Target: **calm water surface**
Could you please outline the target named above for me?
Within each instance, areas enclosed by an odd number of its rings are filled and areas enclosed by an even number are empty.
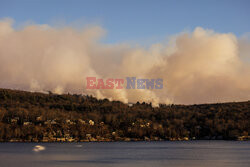
[[[69,143],[0,143],[0,166],[3,167],[80,167],[142,167],[219,167],[250,167],[250,142],[230,141],[179,141],[175,142],[119,142]],[[36,152],[32,149],[37,145],[45,146],[45,150]]]

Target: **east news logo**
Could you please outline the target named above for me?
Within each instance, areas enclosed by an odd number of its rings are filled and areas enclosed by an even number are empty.
[[[98,79],[95,77],[88,77],[86,78],[87,82],[87,86],[86,89],[122,89],[126,88],[127,89],[163,89],[163,79],[136,79],[136,77],[126,77],[126,86],[125,83],[124,85],[125,81],[124,79],[115,79],[111,78],[104,80],[106,79]]]

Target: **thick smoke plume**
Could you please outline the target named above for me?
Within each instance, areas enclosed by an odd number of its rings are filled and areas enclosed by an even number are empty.
[[[141,101],[152,102],[155,106],[159,103],[181,103],[186,104],[250,100],[250,73],[249,62],[250,54],[246,46],[249,46],[248,40],[242,41],[232,34],[223,34],[197,27],[192,33],[184,32],[171,38],[168,44],[154,44],[149,48],[137,47],[126,44],[114,44],[110,45],[102,43],[99,40],[105,32],[102,28],[97,26],[85,28],[78,30],[70,27],[54,28],[47,25],[28,25],[21,29],[14,29],[10,20],[2,20],[0,23],[0,87],[36,91],[46,91],[50,90],[56,93],[76,93],[91,94],[99,98],[108,98],[112,100],[120,100],[124,102],[132,102]],[[118,90],[86,90],[86,77],[91,77],[93,76],[100,78],[123,78],[128,77],[147,78],[151,79],[158,78],[163,78],[164,88],[161,90],[128,90],[124,89]]]

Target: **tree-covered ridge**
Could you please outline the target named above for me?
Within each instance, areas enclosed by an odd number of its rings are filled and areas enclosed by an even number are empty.
[[[200,139],[228,139],[247,138],[250,133],[250,101],[244,102],[240,102],[213,104],[189,105],[162,105],[154,108],[151,104],[143,103],[137,103],[131,106],[118,101],[110,101],[106,99],[98,100],[91,96],[74,95],[66,94],[62,95],[25,92],[16,90],[0,89],[0,141],[99,141],[160,140],[177,140]]]

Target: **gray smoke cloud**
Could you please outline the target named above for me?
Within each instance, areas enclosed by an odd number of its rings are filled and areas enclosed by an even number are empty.
[[[250,100],[250,68],[249,64],[250,54],[248,37],[238,38],[233,34],[229,33],[226,34],[219,33],[199,27],[192,32],[183,32],[172,37],[168,44],[162,43],[154,44],[148,48],[133,46],[129,44],[105,44],[100,42],[100,38],[105,34],[105,30],[98,26],[93,26],[76,30],[68,26],[57,28],[46,25],[29,24],[20,29],[15,29],[12,25],[12,21],[8,19],[0,20],[0,87],[33,91],[46,91],[50,90],[56,93],[74,93],[91,94],[99,98],[108,98],[112,100],[120,100],[124,102],[134,102],[139,101],[152,102],[154,106],[160,103],[179,103],[186,104],[220,102]],[[100,78],[119,78],[132,77],[153,79],[161,77],[164,81],[164,88],[160,90],[129,90],[125,89],[117,90],[86,90],[86,77],[91,77],[93,76]]]

